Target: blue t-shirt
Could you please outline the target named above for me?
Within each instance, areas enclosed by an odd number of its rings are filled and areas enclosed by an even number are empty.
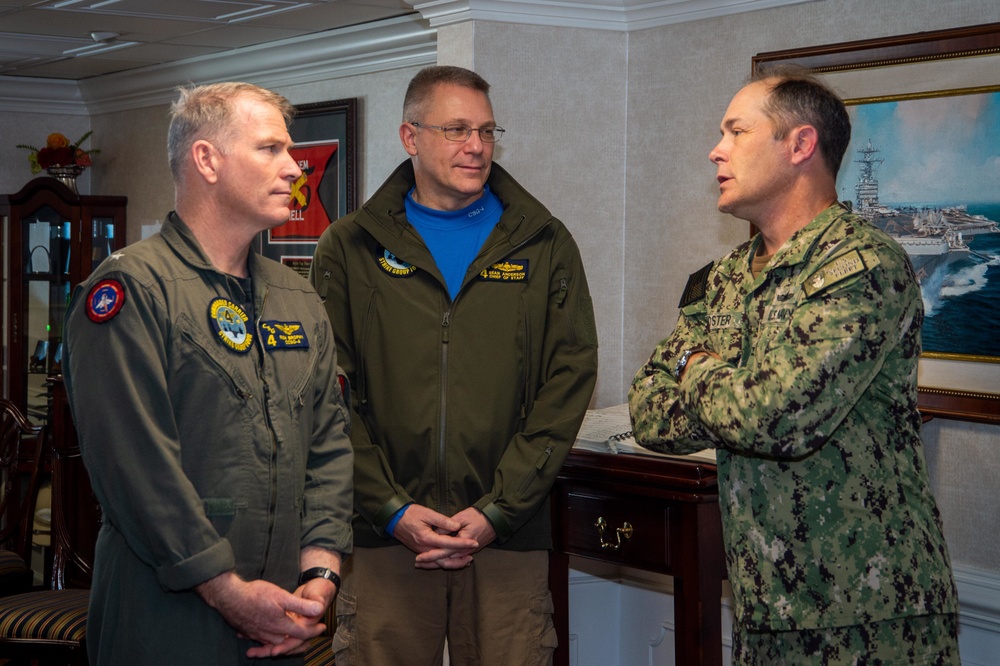
[[[479,253],[487,238],[499,220],[503,210],[502,202],[486,185],[483,196],[469,206],[457,211],[442,211],[424,207],[412,199],[413,189],[408,193],[405,200],[406,217],[419,233],[432,255],[444,279],[451,299],[456,298],[469,267]]]

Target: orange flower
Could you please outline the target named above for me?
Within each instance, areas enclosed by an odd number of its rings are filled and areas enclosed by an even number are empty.
[[[49,148],[63,148],[68,147],[70,143],[67,137],[60,133],[52,133],[47,136],[46,147]]]

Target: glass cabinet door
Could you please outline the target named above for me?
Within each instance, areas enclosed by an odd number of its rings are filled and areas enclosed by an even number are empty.
[[[63,323],[73,288],[87,278],[100,262],[122,246],[126,228],[126,198],[118,196],[78,195],[52,177],[40,177],[31,181],[17,193],[0,195],[0,218],[3,222],[0,240],[3,286],[0,290],[0,328],[3,351],[2,394],[20,407],[34,424],[48,423],[52,384],[48,379],[61,373],[63,358]]]
[[[47,402],[46,377],[61,372],[63,331],[63,320],[70,295],[70,270],[73,224],[52,207],[43,205],[22,220],[22,247],[24,252],[22,289],[23,307],[23,333],[26,339],[23,349],[27,357],[20,361],[28,371],[27,382],[26,409],[28,418],[37,423],[45,422],[47,414]]]
[[[109,216],[94,216],[91,221],[91,261],[88,273],[93,272],[103,260],[114,252],[115,242],[115,231],[114,218]]]

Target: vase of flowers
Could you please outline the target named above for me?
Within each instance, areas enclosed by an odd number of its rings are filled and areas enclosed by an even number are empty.
[[[71,143],[66,136],[60,133],[53,133],[48,135],[45,147],[40,149],[26,144],[20,144],[16,147],[30,150],[29,161],[32,173],[39,173],[44,169],[49,175],[59,180],[73,192],[77,194],[76,179],[87,167],[92,165],[91,156],[100,152],[95,149],[85,150],[81,146],[89,137],[92,132],[88,130],[77,142]]]

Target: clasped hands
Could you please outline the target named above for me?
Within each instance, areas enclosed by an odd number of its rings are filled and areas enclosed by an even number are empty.
[[[248,650],[247,657],[257,659],[304,652],[310,640],[325,630],[324,618],[326,610],[336,593],[336,587],[331,581],[321,578],[308,581],[291,593],[269,582],[261,580],[244,581],[231,571],[198,585],[197,591],[207,603],[218,611],[240,636],[256,641],[262,644]]]
[[[441,514],[425,506],[412,504],[406,510],[394,529],[394,536],[412,551],[416,553],[415,566],[421,569],[462,569],[472,562],[474,554],[492,542],[497,537],[493,527],[481,512],[473,507],[469,507],[450,517]]]

